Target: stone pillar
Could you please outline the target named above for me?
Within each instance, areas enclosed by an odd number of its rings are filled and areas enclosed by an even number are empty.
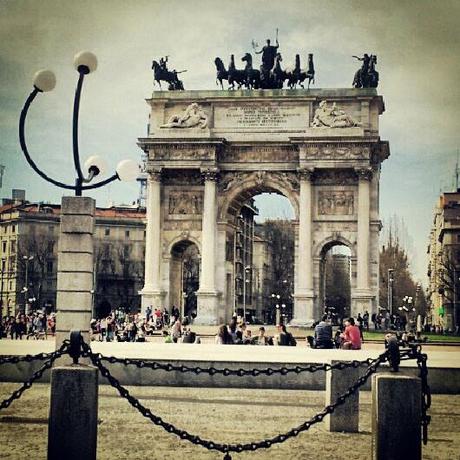
[[[409,459],[418,460],[422,459],[421,432],[421,406],[422,402],[421,381],[418,377],[386,374],[382,375],[374,375],[372,379],[372,460],[404,460]]]
[[[300,183],[299,206],[299,224],[296,284],[294,311],[294,317],[290,324],[295,325],[310,325],[315,321],[313,306],[313,269],[312,246],[312,187],[311,183],[312,175],[312,171],[308,170],[299,170]]]
[[[356,317],[358,313],[366,311],[370,312],[372,308],[372,299],[374,296],[369,287],[370,261],[370,183],[372,172],[370,169],[358,169],[357,172],[359,181],[358,190],[358,218],[357,241],[357,286],[352,295],[351,315]]]
[[[80,330],[85,341],[89,344],[89,332],[92,310],[93,270],[93,245],[95,202],[91,197],[62,197],[61,209],[60,233],[58,247],[57,288],[56,348],[60,347],[64,339],[68,339],[71,329]]]
[[[325,420],[327,429],[332,432],[359,432],[359,390],[346,399],[345,403],[337,407],[332,414],[328,415]],[[326,373],[326,405],[330,405],[336,401],[337,397],[346,392],[352,385],[356,383],[359,377],[359,368],[344,368],[344,370],[334,369]],[[341,361],[331,361],[332,365]]]
[[[217,201],[216,192],[217,172],[213,171],[207,171],[203,173],[204,185],[204,201],[202,222],[201,243],[201,265],[200,284],[198,293],[198,310],[195,324],[218,324],[216,280],[215,276],[216,270],[216,262],[215,257],[216,253],[217,217]]]
[[[147,218],[146,230],[145,270],[144,286],[141,292],[142,296],[142,312],[145,313],[146,308],[150,305],[154,308],[158,308],[162,307],[163,293],[161,289],[160,273],[161,255],[161,172],[151,172],[148,179],[146,220]]]
[[[89,460],[96,459],[97,443],[98,397],[98,370],[93,367],[78,365],[64,367],[57,367],[51,370],[51,391],[48,436],[48,460],[59,460],[63,459],[76,460],[85,459]]]

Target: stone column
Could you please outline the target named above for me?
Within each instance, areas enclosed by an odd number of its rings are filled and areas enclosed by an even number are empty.
[[[198,308],[197,317],[195,321],[196,324],[217,324],[217,295],[215,279],[216,265],[215,254],[216,256],[217,210],[216,188],[217,176],[217,171],[206,171],[203,173],[204,185],[204,201],[202,221],[201,244],[201,265],[200,284],[198,294]]]
[[[57,285],[57,312],[56,335],[56,348],[60,347],[64,339],[68,339],[71,329],[80,330],[86,342],[89,343],[89,328],[92,315],[93,263],[93,245],[95,202],[91,197],[62,197],[61,210],[60,232],[58,248]]]
[[[351,315],[356,317],[359,312],[367,311],[371,311],[373,295],[369,287],[370,259],[370,252],[369,248],[370,242],[370,181],[372,178],[372,169],[356,169],[359,181],[358,190],[358,211],[357,246],[357,286],[352,296],[353,298]]]
[[[158,308],[162,307],[162,302],[163,294],[161,290],[160,270],[161,258],[161,172],[151,172],[148,179],[146,220],[147,218],[146,230],[145,270],[145,277],[144,286],[141,292],[142,296],[142,312],[145,312],[146,308],[150,305],[154,308]]]
[[[299,170],[300,185],[299,204],[299,232],[297,264],[298,271],[296,275],[296,286],[294,312],[294,318],[290,323],[294,325],[311,325],[315,321],[313,307],[313,269],[312,246],[312,187],[311,183],[313,171],[309,170]]]

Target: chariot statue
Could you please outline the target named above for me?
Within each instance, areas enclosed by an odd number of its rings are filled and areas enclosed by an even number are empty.
[[[161,81],[165,81],[168,85],[168,90],[185,90],[182,81],[178,79],[178,74],[185,72],[187,70],[177,71],[175,70],[169,71],[167,67],[168,57],[170,56],[160,57],[159,62],[153,59],[152,65],[152,69],[154,72],[154,82],[157,82],[161,91]]]

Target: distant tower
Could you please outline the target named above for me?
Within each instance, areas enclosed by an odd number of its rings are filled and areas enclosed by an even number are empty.
[[[142,164],[141,165],[141,171],[139,175],[136,180],[138,181],[140,186],[139,193],[138,201],[137,203],[139,207],[144,208],[146,207],[147,189],[147,179],[148,175],[146,172],[146,166],[148,155],[144,153],[141,159]]]

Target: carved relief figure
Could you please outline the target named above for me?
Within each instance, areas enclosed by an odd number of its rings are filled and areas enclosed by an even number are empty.
[[[173,115],[169,120],[167,124],[161,125],[161,128],[188,128],[199,127],[203,129],[208,126],[208,117],[206,113],[203,108],[196,103],[192,103],[187,107],[182,115]]]
[[[318,215],[354,215],[354,195],[352,191],[340,191],[336,192],[326,191],[320,191],[318,194]]]
[[[188,214],[201,214],[202,208],[202,197],[200,193],[196,192],[171,192],[169,198],[169,214],[183,215]]]
[[[361,124],[355,120],[349,115],[342,110],[338,109],[335,102],[329,108],[327,100],[324,100],[319,103],[319,107],[316,109],[312,125],[314,127],[346,128],[347,127],[361,126]]]

